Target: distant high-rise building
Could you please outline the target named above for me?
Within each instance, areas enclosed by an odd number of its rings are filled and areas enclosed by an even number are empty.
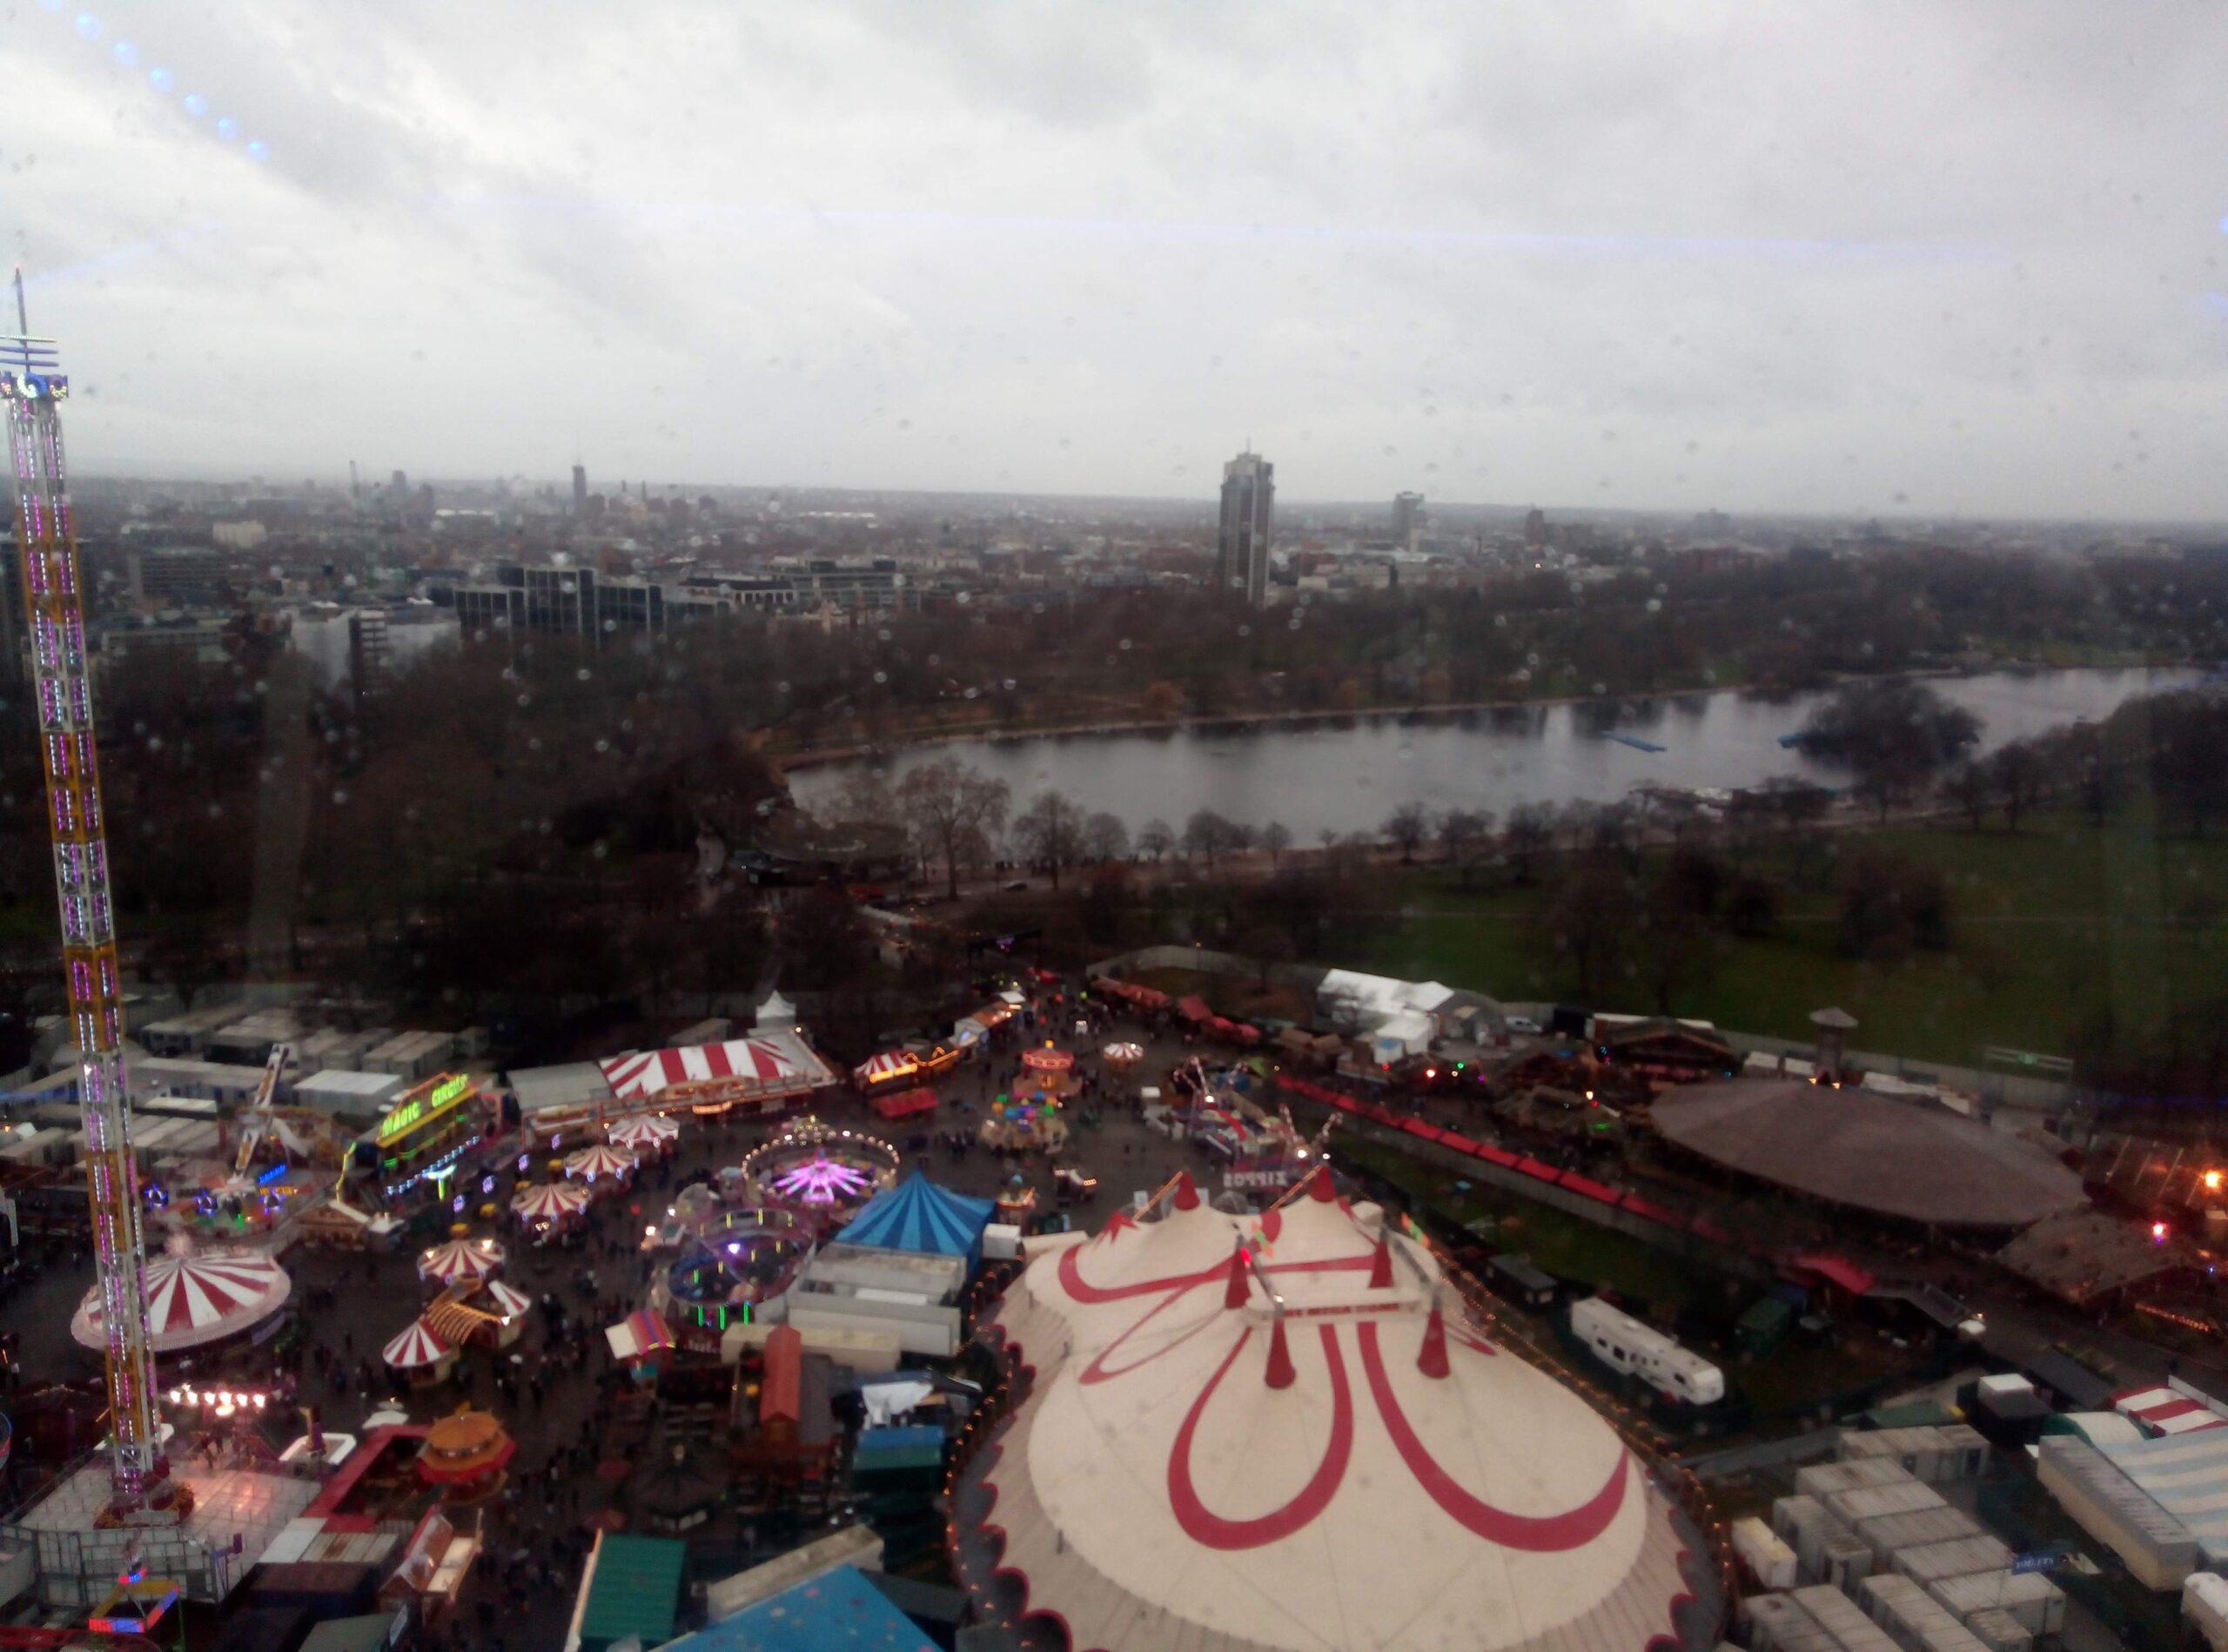
[[[576,463],[572,468],[572,484],[574,507],[576,515],[584,514],[587,497],[587,480],[584,465]]]
[[[1217,588],[1225,593],[1240,592],[1250,607],[1265,607],[1273,514],[1273,465],[1249,450],[1226,463],[1222,487],[1216,571]]]
[[[1418,492],[1406,491],[1397,494],[1393,501],[1393,537],[1401,547],[1411,550],[1416,548],[1425,519],[1425,497]]]
[[[1538,547],[1546,545],[1550,538],[1549,525],[1542,509],[1533,507],[1528,511],[1523,527],[1523,538],[1527,546]]]

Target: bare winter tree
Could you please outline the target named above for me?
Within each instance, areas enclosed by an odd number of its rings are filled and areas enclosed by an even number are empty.
[[[898,803],[909,826],[931,857],[943,861],[949,896],[956,897],[958,866],[983,860],[1003,825],[1011,796],[1007,784],[955,759],[944,757],[909,771],[897,786]]]
[[[1058,887],[1061,869],[1083,858],[1084,823],[1083,813],[1065,795],[1049,789],[1039,794],[1013,822],[1013,834],[1024,860],[1048,870],[1055,890]]]
[[[1103,863],[1127,859],[1131,852],[1131,840],[1125,826],[1118,816],[1108,811],[1098,811],[1091,815],[1084,823],[1082,836],[1082,857],[1086,861]]]

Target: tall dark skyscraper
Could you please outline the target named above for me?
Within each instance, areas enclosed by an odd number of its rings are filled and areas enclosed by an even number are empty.
[[[585,514],[587,494],[587,474],[584,465],[577,463],[572,467],[572,488],[574,507],[576,515]]]
[[[1250,607],[1265,607],[1273,509],[1273,465],[1249,450],[1225,464],[1221,498],[1216,580],[1219,591],[1241,593]]]

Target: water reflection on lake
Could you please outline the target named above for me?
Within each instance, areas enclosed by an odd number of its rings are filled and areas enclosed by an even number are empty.
[[[1737,789],[1779,774],[1802,774],[1834,786],[1847,776],[1779,743],[1801,727],[1822,695],[1759,695],[1719,692],[1439,714],[1379,714],[1332,722],[1229,724],[1146,732],[984,739],[905,749],[883,761],[893,779],[916,763],[950,754],[1009,782],[1017,808],[1044,789],[1063,791],[1086,810],[1111,810],[1133,830],[1155,816],[1177,828],[1200,807],[1256,826],[1281,821],[1304,845],[1323,832],[1373,832],[1402,802],[1506,811],[1521,802],[1615,801],[1640,784]],[[1983,750],[2081,718],[2101,719],[2130,696],[2193,682],[2191,671],[2126,669],[1991,674],[1935,682],[1938,692],[1982,718]],[[834,788],[856,764],[835,763],[798,770],[793,788],[802,803]],[[1664,749],[1653,754],[1607,736],[1621,734]]]

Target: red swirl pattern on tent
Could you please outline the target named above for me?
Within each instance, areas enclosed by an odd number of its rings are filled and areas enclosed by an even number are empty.
[[[986,1528],[1004,1540],[1003,1570],[1021,1575],[1035,1610],[1060,1618],[1074,1647],[1138,1652],[1180,1641],[1213,1648],[1550,1644],[1635,1652],[1667,1629],[1668,1614],[1688,1593],[1684,1547],[1663,1495],[1604,1420],[1545,1371],[1506,1353],[1466,1324],[1429,1253],[1342,1199],[1319,1170],[1304,1196],[1258,1218],[1234,1218],[1205,1207],[1185,1178],[1160,1221],[1112,1219],[1097,1236],[1037,1259],[1008,1292],[997,1322],[1037,1375],[983,1481],[997,1501]],[[1241,1618],[1238,1602],[1278,1604]]]
[[[194,1348],[252,1330],[280,1311],[290,1295],[292,1283],[285,1270],[262,1252],[239,1250],[162,1255],[148,1260],[143,1273],[153,1347],[157,1354]],[[105,1348],[102,1306],[96,1288],[88,1293],[71,1323],[72,1334],[82,1346]]]

